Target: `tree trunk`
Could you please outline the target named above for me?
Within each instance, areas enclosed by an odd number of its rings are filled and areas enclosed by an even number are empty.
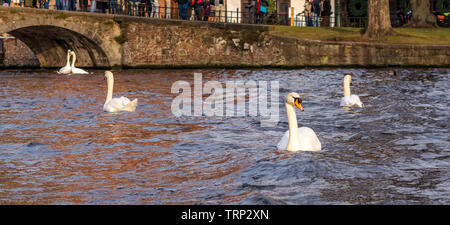
[[[373,39],[374,38],[378,38],[380,37],[394,34],[394,32],[391,25],[389,7],[389,0],[368,0],[368,20],[367,27],[364,34],[364,37]]]
[[[429,28],[438,27],[436,19],[436,16],[431,13],[430,6],[430,1],[428,0],[410,0],[410,6],[412,10],[412,17],[409,21],[405,26],[407,27],[424,28]]]

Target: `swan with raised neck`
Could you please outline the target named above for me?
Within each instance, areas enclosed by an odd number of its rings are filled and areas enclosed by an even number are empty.
[[[70,62],[71,50],[69,49],[68,48],[67,53],[66,65],[59,70],[58,73],[61,74],[67,74],[71,73],[71,67]]]
[[[304,111],[302,104],[302,98],[298,93],[292,92],[287,95],[286,100],[285,106],[288,119],[289,129],[284,135],[281,140],[276,147],[280,150],[297,151],[317,151],[321,150],[321,144],[315,133],[311,128],[307,127],[302,127],[298,128],[297,115],[296,117],[295,107],[302,111]]]
[[[352,84],[352,74],[345,74],[343,82],[344,96],[341,100],[341,106],[346,106],[350,107],[352,106],[359,107],[363,107],[363,103],[360,100],[359,96],[353,94],[352,96],[350,89],[350,85]]]
[[[76,55],[77,54],[73,51],[71,51],[71,54],[73,58],[72,59],[71,68],[71,72],[74,74],[88,74],[88,72],[82,69],[78,68],[75,67]]]
[[[119,98],[113,98],[112,95],[113,95],[114,79],[112,72],[108,71],[105,72],[105,77],[107,81],[107,94],[105,102],[103,108],[104,111],[111,112],[116,112],[123,111],[134,112],[137,106],[138,99],[134,99],[133,101],[131,101],[127,98],[123,96]]]

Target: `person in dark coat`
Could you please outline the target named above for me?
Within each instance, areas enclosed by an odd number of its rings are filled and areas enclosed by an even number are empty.
[[[264,19],[267,13],[268,3],[266,0],[258,0],[258,2],[257,6],[259,10],[257,10],[257,19],[256,23],[258,24],[262,24],[264,23]]]
[[[201,21],[202,19],[203,14],[203,10],[204,0],[192,0],[194,6],[195,12],[195,18],[196,20]]]
[[[314,1],[313,4],[314,20],[314,26],[316,27],[320,27],[319,19],[321,11],[321,7],[320,0],[312,0]]]
[[[176,0],[176,1],[178,4],[179,14],[179,18],[182,20],[187,20],[187,16],[188,12],[187,13],[188,7],[188,0]]]
[[[146,11],[147,15],[145,16],[150,17],[151,17],[153,8],[153,5],[152,0],[146,0],[145,5],[146,3]]]
[[[312,6],[313,6],[311,2],[308,0],[306,0],[304,7],[304,11],[306,26],[310,26],[314,25],[312,23],[312,16],[313,12],[311,11],[313,11]]]
[[[211,9],[211,0],[202,0],[204,1],[203,8],[203,21],[208,21],[209,15],[210,17]]]

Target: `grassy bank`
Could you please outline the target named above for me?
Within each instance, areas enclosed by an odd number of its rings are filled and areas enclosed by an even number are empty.
[[[386,37],[376,40],[371,40],[363,38],[361,34],[363,29],[359,28],[354,28],[342,27],[338,28],[324,27],[299,27],[279,26],[275,26],[271,33],[275,35],[297,37],[297,38],[327,41],[344,41],[367,42],[373,42],[395,44],[424,45],[450,45],[450,29],[446,28],[431,29],[393,28],[397,35]]]

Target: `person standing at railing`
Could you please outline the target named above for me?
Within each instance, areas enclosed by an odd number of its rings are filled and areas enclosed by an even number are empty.
[[[310,1],[308,0],[306,0],[304,7],[304,11],[305,19],[306,26],[312,26],[312,5]]]
[[[225,22],[225,13],[224,0],[218,0],[218,6],[216,8],[215,12],[216,22]]]
[[[196,20],[195,15],[195,1],[191,0],[189,0],[188,3],[188,20]]]
[[[65,11],[69,10],[69,0],[62,0],[62,1],[63,10],[67,10]]]
[[[177,1],[174,1],[178,3],[179,15],[179,19],[183,20],[187,20],[188,16],[187,18],[188,10],[188,0],[175,0]]]
[[[209,15],[210,17],[211,7],[211,0],[204,0],[203,9],[203,21],[208,21]]]
[[[93,13],[95,12],[96,6],[96,0],[91,0],[90,8],[90,12]]]
[[[129,0],[130,8],[130,15],[133,16],[139,16],[138,8],[139,2],[139,0]]]
[[[319,19],[321,11],[320,0],[313,0],[313,4],[314,20],[314,26],[316,27],[320,27]]]
[[[143,16],[147,17],[151,17],[153,5],[152,7],[152,0],[145,0],[145,15]]]
[[[321,16],[322,20],[321,25],[328,26],[334,26],[334,19],[332,19],[332,15],[333,13],[331,10],[331,5],[330,1],[321,0]]]
[[[145,17],[146,13],[146,0],[139,0],[138,2],[138,6],[139,16]]]
[[[153,18],[158,18],[159,16],[159,8],[158,1],[156,0],[152,0],[152,8],[150,17]]]
[[[117,14],[118,12],[118,4],[117,0],[110,0],[109,3],[110,4],[109,11],[110,14]]]
[[[76,11],[77,7],[76,8],[77,0],[69,0],[69,10],[72,11]]]
[[[203,13],[203,4],[204,6],[203,0],[192,0],[192,5],[194,6],[195,12],[195,19],[199,21],[203,20],[202,19]]]
[[[44,9],[49,9],[49,1],[51,0],[43,0],[43,5]]]
[[[88,4],[88,0],[79,0],[79,7],[80,11],[85,12],[89,11],[87,10]]]
[[[260,0],[256,0],[255,5],[255,19],[254,23],[257,24],[259,24],[260,10],[261,3]]]
[[[244,12],[243,15],[247,14],[248,16],[247,20],[246,21],[244,17],[244,23],[247,23],[252,24],[256,23],[256,18],[255,20],[256,14],[256,10],[257,0],[250,0],[249,4],[246,6],[244,7],[248,8],[248,10],[245,14]]]
[[[62,0],[55,0],[55,4],[56,10],[61,10],[62,8]]]
[[[268,12],[267,11],[267,1],[264,5],[263,0],[257,0],[256,3],[256,19],[255,23],[257,24],[261,24],[263,23],[264,13]]]
[[[264,19],[267,14],[267,9],[269,4],[268,3],[266,0],[260,0],[260,5],[259,20],[259,24],[263,24],[265,23]]]

